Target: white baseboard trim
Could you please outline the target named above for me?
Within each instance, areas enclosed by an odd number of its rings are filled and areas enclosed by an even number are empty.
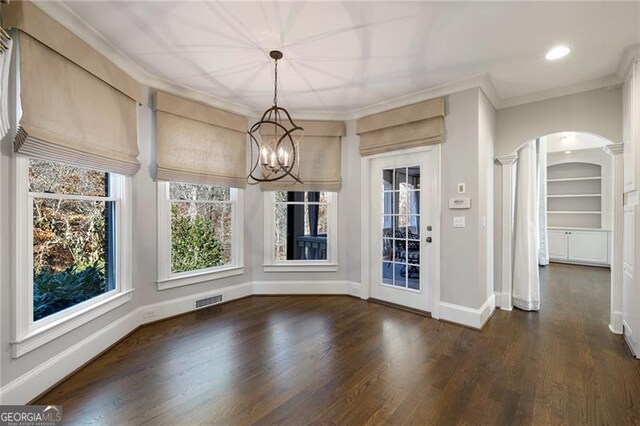
[[[361,298],[362,296],[361,288],[361,284],[357,282],[349,281],[348,282],[348,294],[354,297]]]
[[[92,335],[70,347],[64,351],[4,386],[0,390],[0,404],[25,404],[85,364],[129,333],[141,325],[161,319],[195,310],[195,301],[220,294],[224,295],[222,303],[252,295],[252,283],[245,283],[237,285],[144,306],[136,309]]]
[[[105,327],[98,332],[75,344],[54,357],[0,388],[0,404],[25,404],[85,364],[139,326],[155,321],[195,310],[195,301],[220,294],[224,297],[222,303],[253,295],[322,294],[348,295],[356,297],[363,297],[361,293],[361,284],[353,281],[263,281],[261,282],[249,282],[139,307]],[[440,303],[440,315],[441,319],[479,329],[483,326],[495,309],[495,296],[493,293],[478,310],[458,305],[446,303]]]
[[[139,313],[136,309],[100,330],[96,333],[77,343],[4,386],[0,390],[0,404],[19,405],[27,403],[102,352],[139,326]]]
[[[443,302],[440,303],[440,319],[451,322],[467,326],[468,327],[480,330],[491,316],[495,310],[495,294],[491,294],[487,300],[483,304],[480,308],[476,309],[454,304]]]
[[[500,292],[494,292],[494,296],[495,304],[496,308],[501,308],[502,304],[502,293]]]
[[[615,334],[623,334],[623,313],[616,310],[613,314],[612,321],[610,325],[609,326],[610,331]]]
[[[257,281],[253,283],[253,295],[281,295],[320,294],[326,294],[345,295],[350,294],[351,286],[349,281]]]
[[[218,295],[222,295],[222,303],[228,302],[237,299],[250,296],[252,295],[252,283],[244,283],[215,290],[200,293],[144,306],[139,308],[140,314],[140,325],[188,312],[196,309],[195,305],[197,300],[208,298]]]

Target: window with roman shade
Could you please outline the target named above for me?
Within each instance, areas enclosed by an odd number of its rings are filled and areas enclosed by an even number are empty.
[[[290,191],[318,191],[339,192],[342,186],[341,169],[341,137],[345,135],[345,122],[335,121],[295,121],[298,125],[304,128],[304,135],[300,141],[299,152],[300,177],[304,184],[296,183],[292,178],[286,177],[278,181],[260,184],[263,191],[279,190]],[[261,129],[261,134],[268,136],[273,127],[264,125]]]
[[[2,23],[4,27],[14,29],[17,39],[18,54],[19,98],[21,116],[14,146],[17,153],[32,158],[52,161],[131,176],[140,169],[138,158],[136,105],[141,96],[140,86],[136,81],[91,47],[30,2],[17,1],[3,7]]]
[[[365,156],[431,144],[441,143],[444,138],[444,127],[445,105],[444,98],[437,98],[384,112],[363,117],[357,121],[356,132],[360,137],[360,155]]]
[[[246,141],[247,119],[239,115],[162,92],[157,92],[155,101],[157,150],[156,155],[157,169],[156,178],[161,181],[168,181],[241,188],[246,187]]]

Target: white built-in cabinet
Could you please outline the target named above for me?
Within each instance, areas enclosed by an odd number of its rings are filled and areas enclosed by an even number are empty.
[[[584,149],[566,153],[549,153],[547,173],[547,216],[549,257],[551,261],[602,266],[610,266],[610,249],[611,199],[611,157],[601,149]]]
[[[549,229],[548,234],[550,260],[561,262],[595,265],[600,265],[604,266],[609,265],[609,231],[603,230],[592,230],[584,229],[568,228],[566,229]]]

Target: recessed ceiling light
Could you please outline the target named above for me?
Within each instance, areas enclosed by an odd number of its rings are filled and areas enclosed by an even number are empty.
[[[566,151],[563,153],[567,154],[571,154],[573,152],[571,151]]]
[[[569,54],[571,50],[569,47],[565,46],[557,46],[553,48],[546,54],[545,58],[548,60],[556,60],[564,57]]]

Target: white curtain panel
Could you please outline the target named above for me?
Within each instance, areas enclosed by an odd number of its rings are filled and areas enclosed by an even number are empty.
[[[537,147],[534,140],[523,147],[518,154],[515,215],[513,280],[512,302],[513,306],[523,310],[536,311],[540,309],[540,293],[538,263],[539,245],[539,205]]]
[[[2,39],[7,48],[3,50],[0,56],[0,139],[5,137],[10,128],[8,109],[9,76],[10,70],[10,61],[12,53],[13,41],[10,39]]]
[[[540,266],[545,266],[549,265],[548,239],[547,224],[547,148],[546,137],[542,137],[537,140],[537,149],[539,193],[539,259],[538,261]]]

